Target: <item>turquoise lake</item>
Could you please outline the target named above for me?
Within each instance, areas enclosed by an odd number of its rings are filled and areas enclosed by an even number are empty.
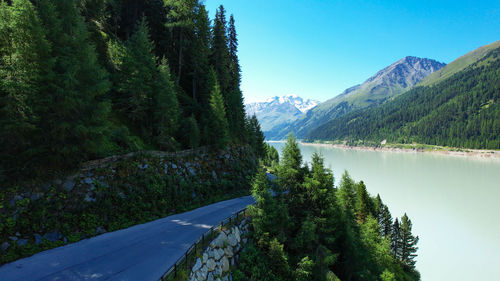
[[[313,153],[318,150],[325,158],[325,162],[333,171],[337,185],[342,174],[346,169],[354,180],[363,180],[372,196],[379,194],[384,202],[389,207],[393,217],[400,217],[406,212],[412,221],[414,235],[420,236],[417,265],[423,281],[466,280],[498,280],[500,273],[500,160],[421,153],[412,153],[352,150],[312,145],[300,145],[304,161],[309,162]],[[281,153],[284,142],[270,142]]]

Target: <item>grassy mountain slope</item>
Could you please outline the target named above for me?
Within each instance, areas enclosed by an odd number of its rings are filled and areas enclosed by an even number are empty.
[[[442,79],[429,86],[415,88],[389,102],[369,109],[356,111],[329,122],[311,131],[307,138],[309,140],[344,140],[350,143],[376,144],[385,139],[390,142],[397,143],[409,143],[413,142],[458,147],[500,149],[500,47],[498,47],[467,67],[447,78]]]
[[[418,85],[421,86],[427,86],[435,84],[446,79],[450,77],[456,73],[463,70],[468,66],[476,62],[487,55],[491,51],[495,49],[500,47],[500,40],[484,46],[483,46],[464,55],[458,58],[443,68],[431,74],[422,80]]]
[[[288,126],[272,131],[266,133],[267,139],[284,139],[291,131],[299,138],[303,138],[307,135],[309,131],[329,121],[339,117],[347,113],[361,108],[365,108],[380,104],[387,100],[404,92],[412,87],[429,74],[442,68],[444,64],[430,59],[411,57],[406,57],[381,70],[361,84],[347,89],[341,94],[320,104],[311,110],[303,117],[294,122]]]

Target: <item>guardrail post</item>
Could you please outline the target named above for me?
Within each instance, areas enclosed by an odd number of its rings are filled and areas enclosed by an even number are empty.
[[[174,277],[177,277],[177,263],[175,263],[174,266]]]

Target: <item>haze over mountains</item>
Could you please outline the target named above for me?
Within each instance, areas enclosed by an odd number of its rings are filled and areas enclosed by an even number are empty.
[[[246,114],[250,116],[255,114],[259,121],[264,134],[269,131],[279,130],[306,114],[310,109],[316,106],[320,102],[309,99],[303,99],[296,95],[292,94],[281,97],[277,97],[277,96],[270,98],[263,102],[258,102],[250,103],[245,105]]]
[[[291,122],[286,125],[263,128],[264,133],[268,139],[273,140],[284,139],[291,132],[299,138],[305,138],[308,132],[329,121],[339,117],[351,111],[372,106],[377,105],[406,91],[415,85],[428,75],[442,68],[445,64],[431,59],[414,57],[408,56],[397,61],[385,68],[381,70],[361,84],[347,89],[339,95],[313,108],[304,115]],[[266,122],[259,119],[261,124]]]

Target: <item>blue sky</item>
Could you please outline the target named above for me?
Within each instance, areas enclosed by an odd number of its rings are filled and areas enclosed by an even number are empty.
[[[379,70],[408,55],[435,59],[447,63],[473,49],[500,39],[500,0],[484,1],[426,1],[401,1],[384,0],[379,1],[287,0],[206,0],[205,3],[212,19],[217,7],[222,3],[229,14],[234,14],[239,41],[239,56],[242,69],[242,88],[246,102],[265,100],[269,97],[293,94],[322,101],[333,97],[349,87],[361,83]]]

